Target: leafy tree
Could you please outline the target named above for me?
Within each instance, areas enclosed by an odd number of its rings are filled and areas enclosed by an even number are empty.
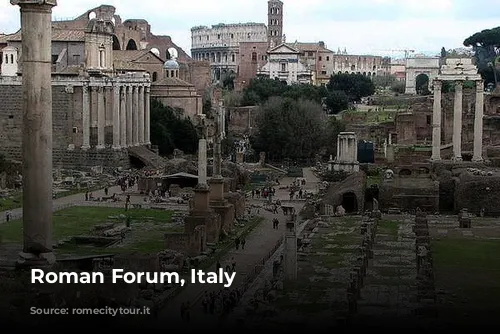
[[[463,44],[468,47],[472,46],[475,53],[476,62],[479,72],[482,76],[486,84],[495,82],[495,72],[498,78],[498,70],[494,66],[496,58],[500,55],[500,26],[492,29],[487,29],[480,32],[476,33],[465,39]]]
[[[380,75],[372,78],[372,81],[376,87],[384,88],[391,87],[391,85],[397,81],[397,80],[396,76],[392,75]]]
[[[398,94],[403,94],[405,93],[406,85],[405,81],[395,81],[391,86],[391,90],[394,92]]]
[[[349,99],[347,95],[344,91],[332,91],[327,94],[325,101],[325,104],[329,113],[332,114],[336,114],[342,111],[347,109],[349,104]]]
[[[198,147],[198,134],[196,129],[191,120],[182,116],[184,110],[180,109],[175,109],[168,106],[165,106],[160,102],[156,100],[152,100],[150,113],[151,117],[151,140],[152,144],[157,145],[161,155],[167,155],[173,153],[174,149],[179,149],[187,153],[195,153]]]
[[[370,78],[361,74],[336,74],[331,77],[327,87],[329,91],[333,91],[337,90],[344,91],[348,96],[350,101],[359,101],[362,97],[366,97],[371,95],[375,93],[375,88],[374,84]]]
[[[326,129],[324,134],[325,152],[324,152],[326,156],[336,156],[337,152],[336,151],[337,147],[336,142],[337,144],[337,138],[339,133],[345,131],[345,123],[335,117],[329,117],[328,121],[326,125]]]
[[[320,104],[312,101],[301,100],[295,100],[290,98],[272,97],[262,105],[257,122],[258,128],[258,132],[253,141],[252,145],[257,152],[266,151],[271,160],[296,159],[313,158],[316,152],[323,146],[325,130],[324,112]]]
[[[287,88],[286,82],[283,82],[277,79],[263,78],[255,78],[250,81],[249,85],[245,88],[243,92],[242,105],[246,106],[253,105],[258,105],[265,102],[272,96],[280,96],[284,93]]]
[[[442,47],[441,49],[440,56],[442,58],[446,58],[447,56],[447,52],[445,48],[446,47]]]

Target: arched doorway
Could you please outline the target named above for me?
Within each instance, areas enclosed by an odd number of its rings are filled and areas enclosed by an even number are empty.
[[[165,58],[166,60],[170,60],[172,57],[168,49],[166,50],[166,54]]]
[[[422,73],[418,75],[417,75],[415,79],[415,85],[416,91],[418,95],[428,95],[430,94],[429,85],[429,76],[426,74]]]
[[[121,46],[119,41],[116,35],[111,36],[113,37],[113,46],[112,44],[113,50],[121,50]]]
[[[132,39],[130,39],[127,44],[126,49],[127,50],[136,50],[138,49],[137,46],[136,42]]]
[[[342,207],[345,209],[346,213],[354,213],[358,211],[358,205],[357,196],[352,192],[347,192],[342,195]]]

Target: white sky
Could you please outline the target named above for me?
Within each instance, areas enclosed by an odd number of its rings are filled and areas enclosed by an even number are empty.
[[[324,41],[331,50],[344,49],[353,54],[382,54],[396,57],[401,56],[402,52],[390,52],[386,50],[412,49],[424,53],[438,53],[443,45],[448,49],[462,46],[463,40],[472,34],[481,30],[500,26],[500,13],[497,0],[290,0],[284,0],[284,31],[288,42],[298,41],[305,42]],[[122,19],[144,18],[150,23],[154,34],[171,36],[173,41],[189,53],[191,48],[190,27],[223,23],[256,22],[267,23],[267,0],[188,0],[182,1],[160,0],[85,0],[58,0],[58,6],[53,9],[53,18],[74,18],[94,7],[104,4],[114,5]],[[0,32],[7,33],[15,32],[19,27],[19,11],[17,6],[12,6],[9,0],[0,0]]]

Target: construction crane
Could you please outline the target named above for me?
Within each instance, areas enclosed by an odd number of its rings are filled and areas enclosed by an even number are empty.
[[[405,59],[408,59],[410,53],[414,53],[415,51],[416,50],[406,49],[392,49],[390,50],[379,50],[377,51],[386,52],[404,52],[405,56]]]

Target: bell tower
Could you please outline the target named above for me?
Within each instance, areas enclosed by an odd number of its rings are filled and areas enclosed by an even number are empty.
[[[283,41],[283,2],[279,0],[268,0],[268,42],[269,46],[276,46],[280,45]]]

